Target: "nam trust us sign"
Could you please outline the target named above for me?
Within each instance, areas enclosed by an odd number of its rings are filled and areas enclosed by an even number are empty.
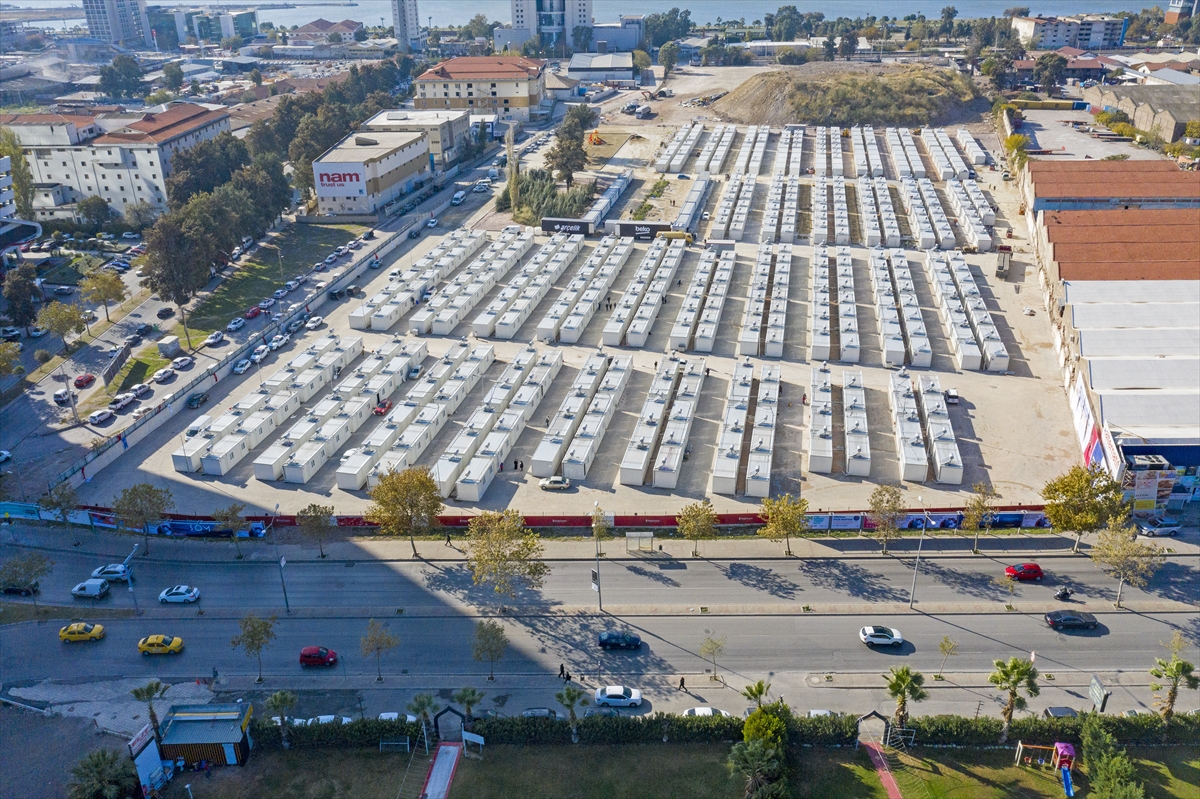
[[[317,195],[328,197],[335,196],[345,197],[365,194],[365,177],[362,170],[349,170],[344,168],[340,171],[334,171],[325,166],[319,166],[314,169],[316,179],[315,186]]]

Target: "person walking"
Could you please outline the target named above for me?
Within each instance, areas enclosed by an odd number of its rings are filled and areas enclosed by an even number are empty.
[[[446,535],[445,545],[448,547],[452,547],[451,536],[451,535],[448,531]]]
[[[681,676],[679,684],[678,690],[686,692],[685,682],[685,678]]]
[[[565,677],[565,665],[561,663],[560,664],[558,675],[560,679]]]
[[[572,677],[569,671],[566,671],[565,674],[565,678],[564,678],[566,683],[570,683],[572,681]]]

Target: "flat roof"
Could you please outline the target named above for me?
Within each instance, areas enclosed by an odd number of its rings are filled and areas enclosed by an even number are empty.
[[[373,161],[381,159],[426,137],[426,132],[392,131],[381,131],[373,130],[365,134],[361,132],[348,136],[318,158],[314,163],[345,162],[353,163]]]
[[[248,721],[253,709],[251,703],[229,703],[225,704],[172,706],[162,726],[162,743],[171,745],[239,743],[245,734],[244,726]]]
[[[1077,330],[1135,328],[1200,328],[1200,303],[1151,303],[1093,303],[1070,306],[1070,324]]]
[[[1191,357],[1200,351],[1200,329],[1087,329],[1078,331],[1080,356],[1086,358],[1124,357],[1135,358],[1172,357]]]
[[[1088,377],[1088,383],[1095,392],[1161,389],[1174,389],[1200,392],[1200,355],[1187,358],[1139,359],[1132,358],[1092,359],[1085,361]]]
[[[1192,280],[1135,281],[1064,281],[1065,303],[1077,306],[1088,303],[1200,303],[1200,282]]]
[[[448,121],[461,119],[470,115],[470,109],[420,110],[394,109],[382,111],[362,123],[362,128],[406,123],[416,125],[436,125]]]
[[[1164,261],[1145,260],[1141,261],[1111,261],[1097,262],[1085,261],[1059,261],[1059,279],[1079,281],[1114,281],[1118,282],[1141,281],[1151,282],[1164,281],[1175,282],[1197,279],[1197,265],[1193,262],[1176,260]]]
[[[632,54],[627,52],[601,53],[578,53],[572,56],[567,71],[578,70],[627,69],[632,70],[633,66]]]

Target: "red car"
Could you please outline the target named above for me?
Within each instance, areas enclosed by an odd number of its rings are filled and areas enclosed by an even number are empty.
[[[87,387],[93,383],[96,379],[93,374],[88,373],[77,376],[74,382],[74,386],[81,389]]]
[[[244,316],[246,320],[254,319],[262,313],[262,309],[260,309],[257,305],[251,307],[245,314]]]
[[[391,410],[394,404],[392,400],[385,400],[374,408],[373,413],[376,415],[385,415]]]
[[[1035,563],[1024,563],[1006,567],[1005,574],[1007,578],[1020,581],[1031,580],[1039,581],[1043,578],[1044,574],[1039,565]]]
[[[299,657],[299,661],[302,666],[332,666],[336,665],[338,657],[336,651],[325,647],[313,646],[309,646],[302,649]]]

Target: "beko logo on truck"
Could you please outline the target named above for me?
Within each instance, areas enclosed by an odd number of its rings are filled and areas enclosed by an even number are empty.
[[[318,178],[319,182],[324,185],[340,184],[345,183],[356,183],[360,181],[360,175],[357,173],[319,173]]]

